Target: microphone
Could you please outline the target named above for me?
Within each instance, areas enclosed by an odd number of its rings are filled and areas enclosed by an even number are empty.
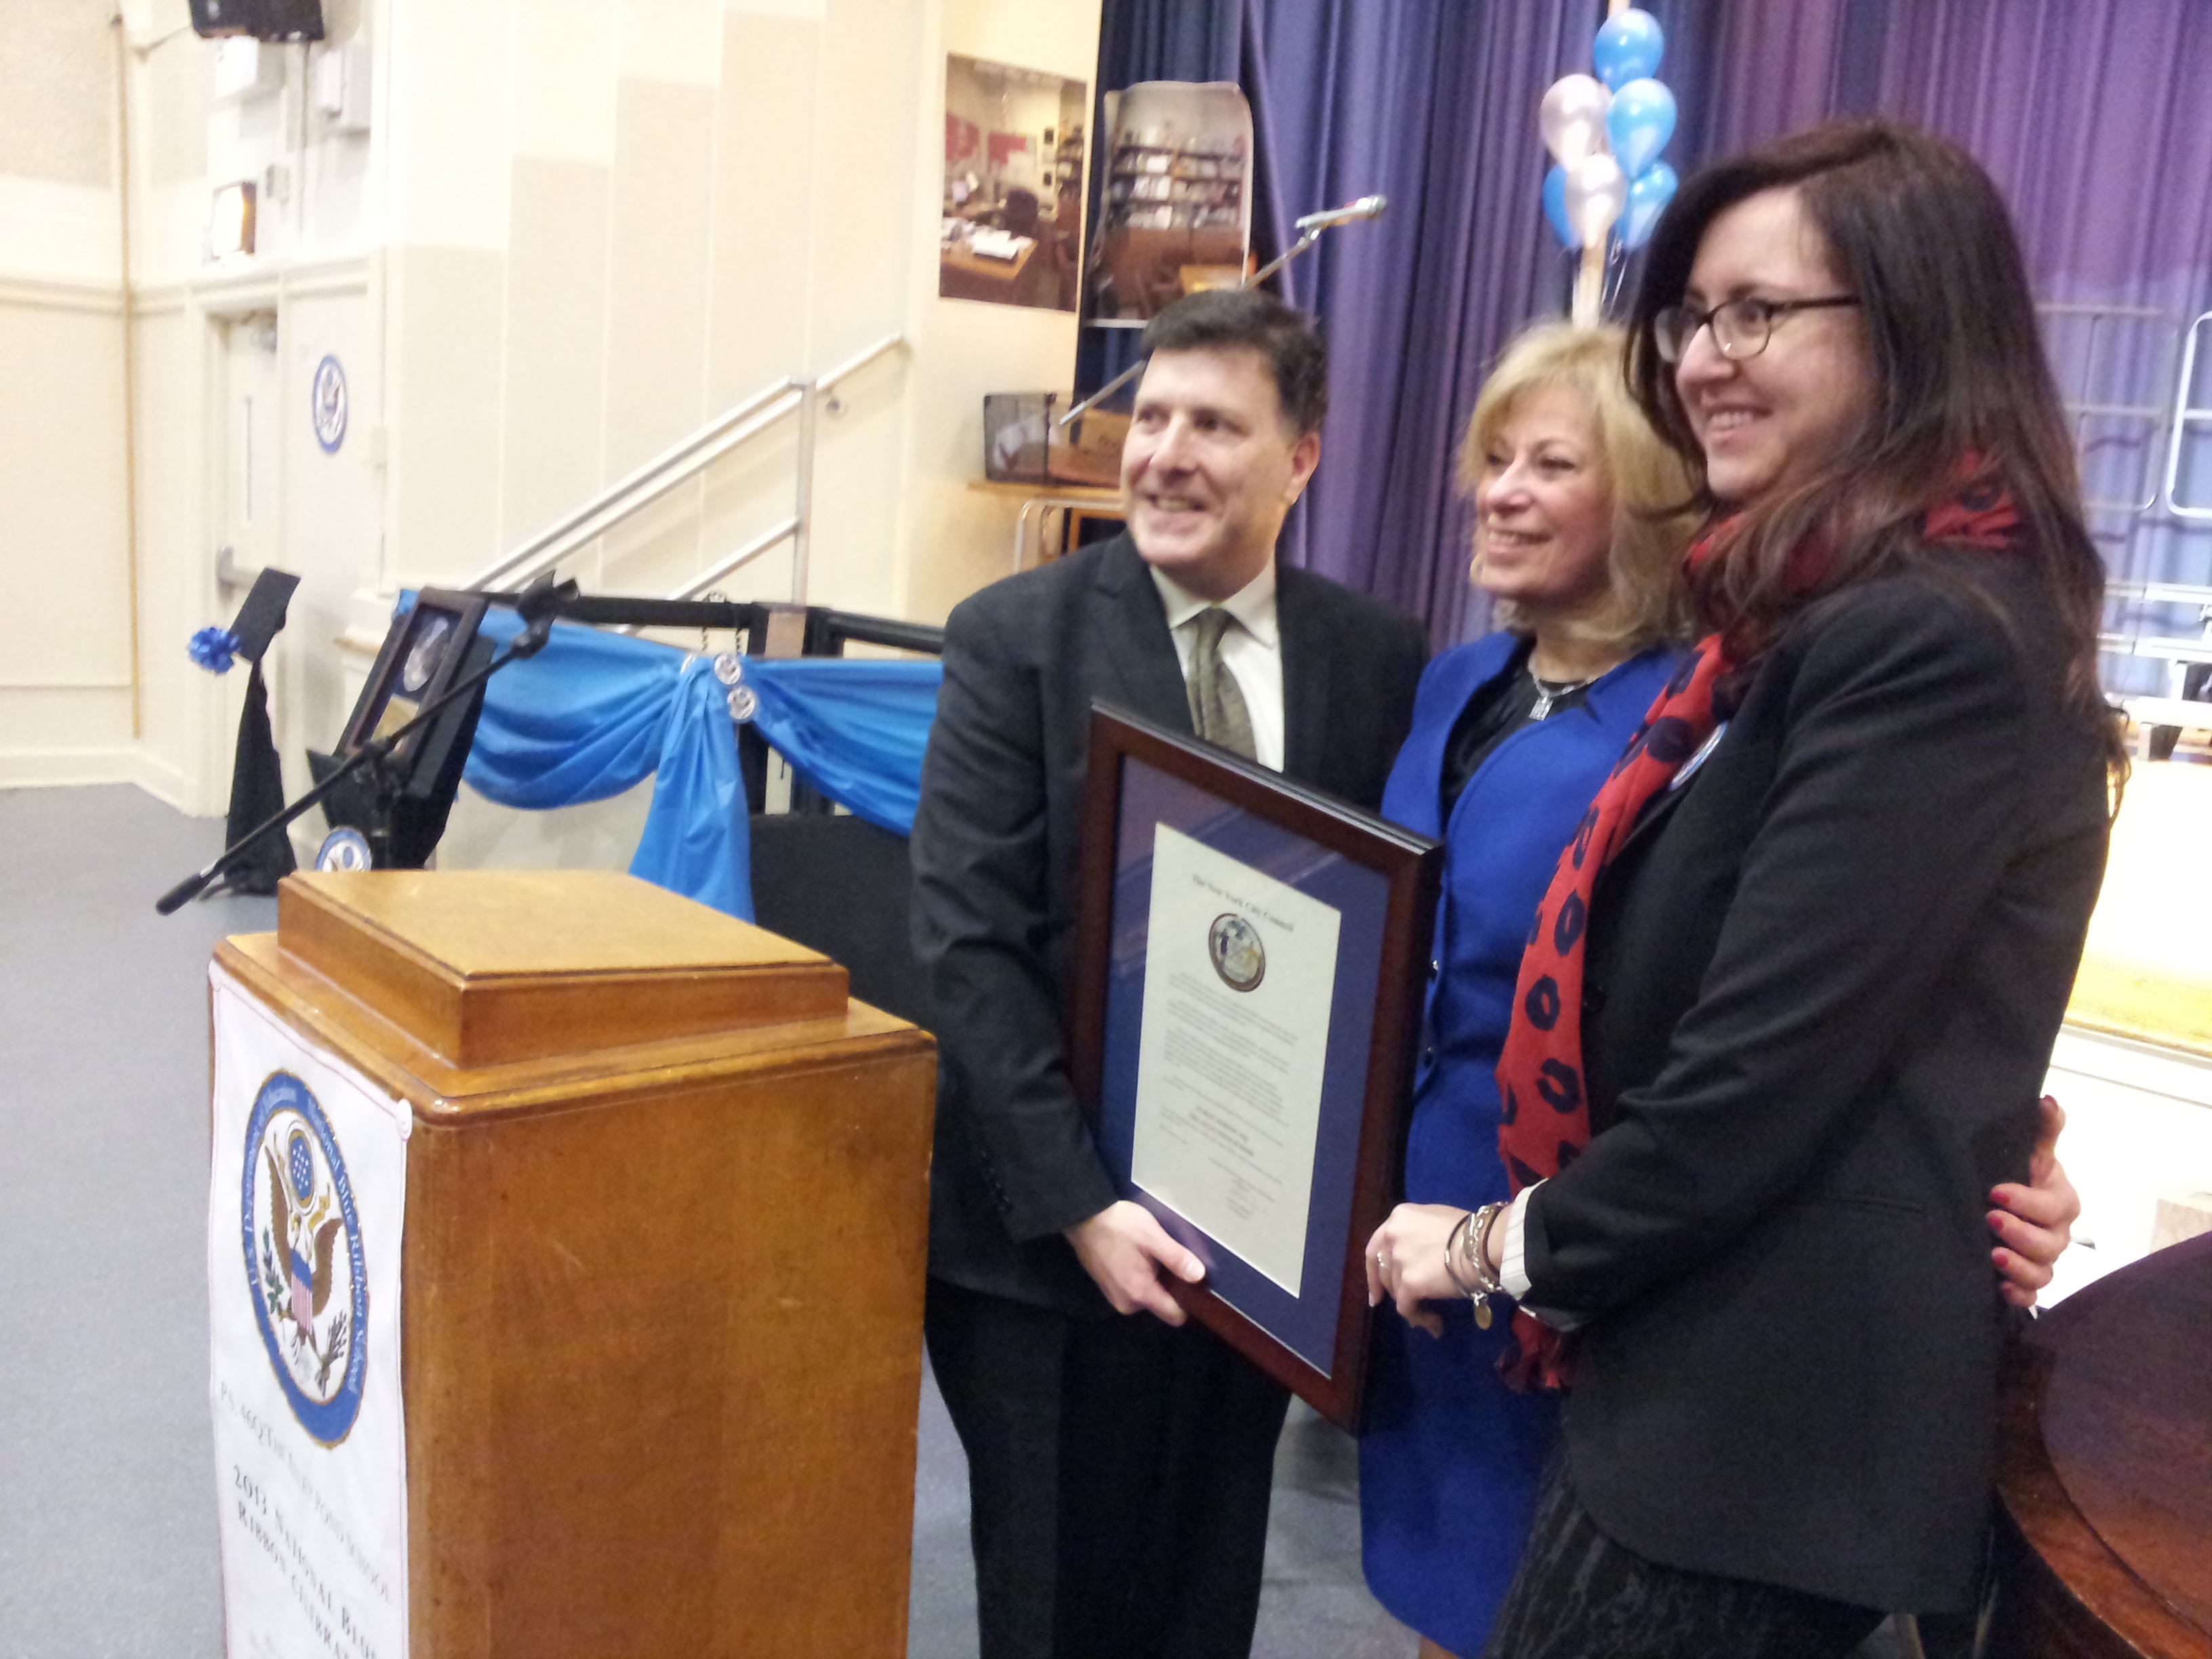
[[[551,570],[544,573],[513,599],[514,607],[525,624],[521,631],[508,643],[508,656],[519,659],[534,656],[549,641],[552,624],[578,597],[578,583],[573,579],[556,582]]]
[[[1358,220],[1379,217],[1387,207],[1387,197],[1379,194],[1362,197],[1345,206],[1306,216],[1295,221],[1295,228],[1303,233]]]
[[[558,617],[578,596],[578,584],[572,579],[556,582],[552,571],[543,573],[514,598],[514,607],[526,623],[550,623]]]

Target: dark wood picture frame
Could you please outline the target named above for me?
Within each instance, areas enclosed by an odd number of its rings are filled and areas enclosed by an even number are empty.
[[[414,605],[405,614],[394,618],[333,754],[340,757],[349,755],[374,733],[394,694],[402,693],[418,707],[428,705],[465,672],[469,653],[489,604],[485,593],[425,587],[418,591]],[[434,667],[420,688],[404,688],[403,677],[408,656],[431,618],[447,617],[449,631]],[[413,733],[397,745],[392,759],[403,766],[411,762],[430,734],[428,729]]]
[[[1339,1425],[1356,1432],[1361,1420],[1370,1323],[1364,1259],[1365,1242],[1388,1213],[1401,1180],[1406,1118],[1442,872],[1441,844],[1216,748],[1103,703],[1092,704],[1069,1017],[1071,1075],[1079,1099],[1097,1124],[1106,1084],[1109,1010],[1126,778],[1133,761],[1380,877],[1385,885],[1379,951],[1349,1201],[1336,1284],[1316,1286],[1313,1295],[1335,1294],[1333,1350],[1324,1370],[1212,1288],[1162,1279],[1185,1310]],[[1137,1190],[1110,1152],[1108,1163],[1125,1194],[1173,1217],[1164,1202]],[[1309,1243],[1317,1224],[1309,1211]]]

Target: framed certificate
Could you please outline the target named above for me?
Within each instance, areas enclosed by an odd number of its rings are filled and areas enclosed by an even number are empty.
[[[1189,1313],[1343,1427],[1359,1422],[1369,1329],[1363,1249],[1392,1202],[1402,1166],[1404,1122],[1443,854],[1437,843],[1188,737],[1094,703],[1091,717],[1069,1050],[1078,1095],[1092,1111],[1100,1152],[1124,1196],[1144,1205],[1207,1267],[1202,1285],[1163,1280]]]

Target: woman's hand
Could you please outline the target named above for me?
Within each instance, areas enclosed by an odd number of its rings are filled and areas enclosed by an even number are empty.
[[[2053,1263],[2070,1243],[2070,1227],[2081,1212],[2079,1197],[2056,1157],[2056,1145],[2065,1122],[2064,1112],[2054,1097],[2044,1097],[2039,1135],[2031,1158],[2030,1184],[2003,1183],[1991,1190],[1987,1224],[2000,1243],[1990,1258],[2002,1276],[2000,1294],[2011,1306],[2033,1308],[2039,1291],[2051,1281]]]
[[[1365,1250],[1370,1307],[1392,1299],[1401,1316],[1434,1337],[1443,1334],[1443,1321],[1435,1310],[1422,1305],[1430,1299],[1455,1299],[1463,1295],[1444,1268],[1444,1249],[1453,1231],[1468,1212],[1449,1206],[1401,1204],[1370,1237]]]

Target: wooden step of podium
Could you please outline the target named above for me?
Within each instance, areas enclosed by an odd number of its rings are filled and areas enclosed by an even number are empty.
[[[456,1656],[902,1655],[905,1637],[935,1049],[926,1032],[844,997],[844,971],[817,954],[628,878],[574,872],[379,872],[291,877],[280,895],[278,933],[227,940],[217,961],[305,1039],[334,1052],[412,1108],[402,1273],[411,1650],[416,1659]]]
[[[842,1014],[848,975],[828,958],[636,878],[606,872],[316,872],[284,884],[279,891],[279,948],[334,981],[455,1066],[475,1066]]]

